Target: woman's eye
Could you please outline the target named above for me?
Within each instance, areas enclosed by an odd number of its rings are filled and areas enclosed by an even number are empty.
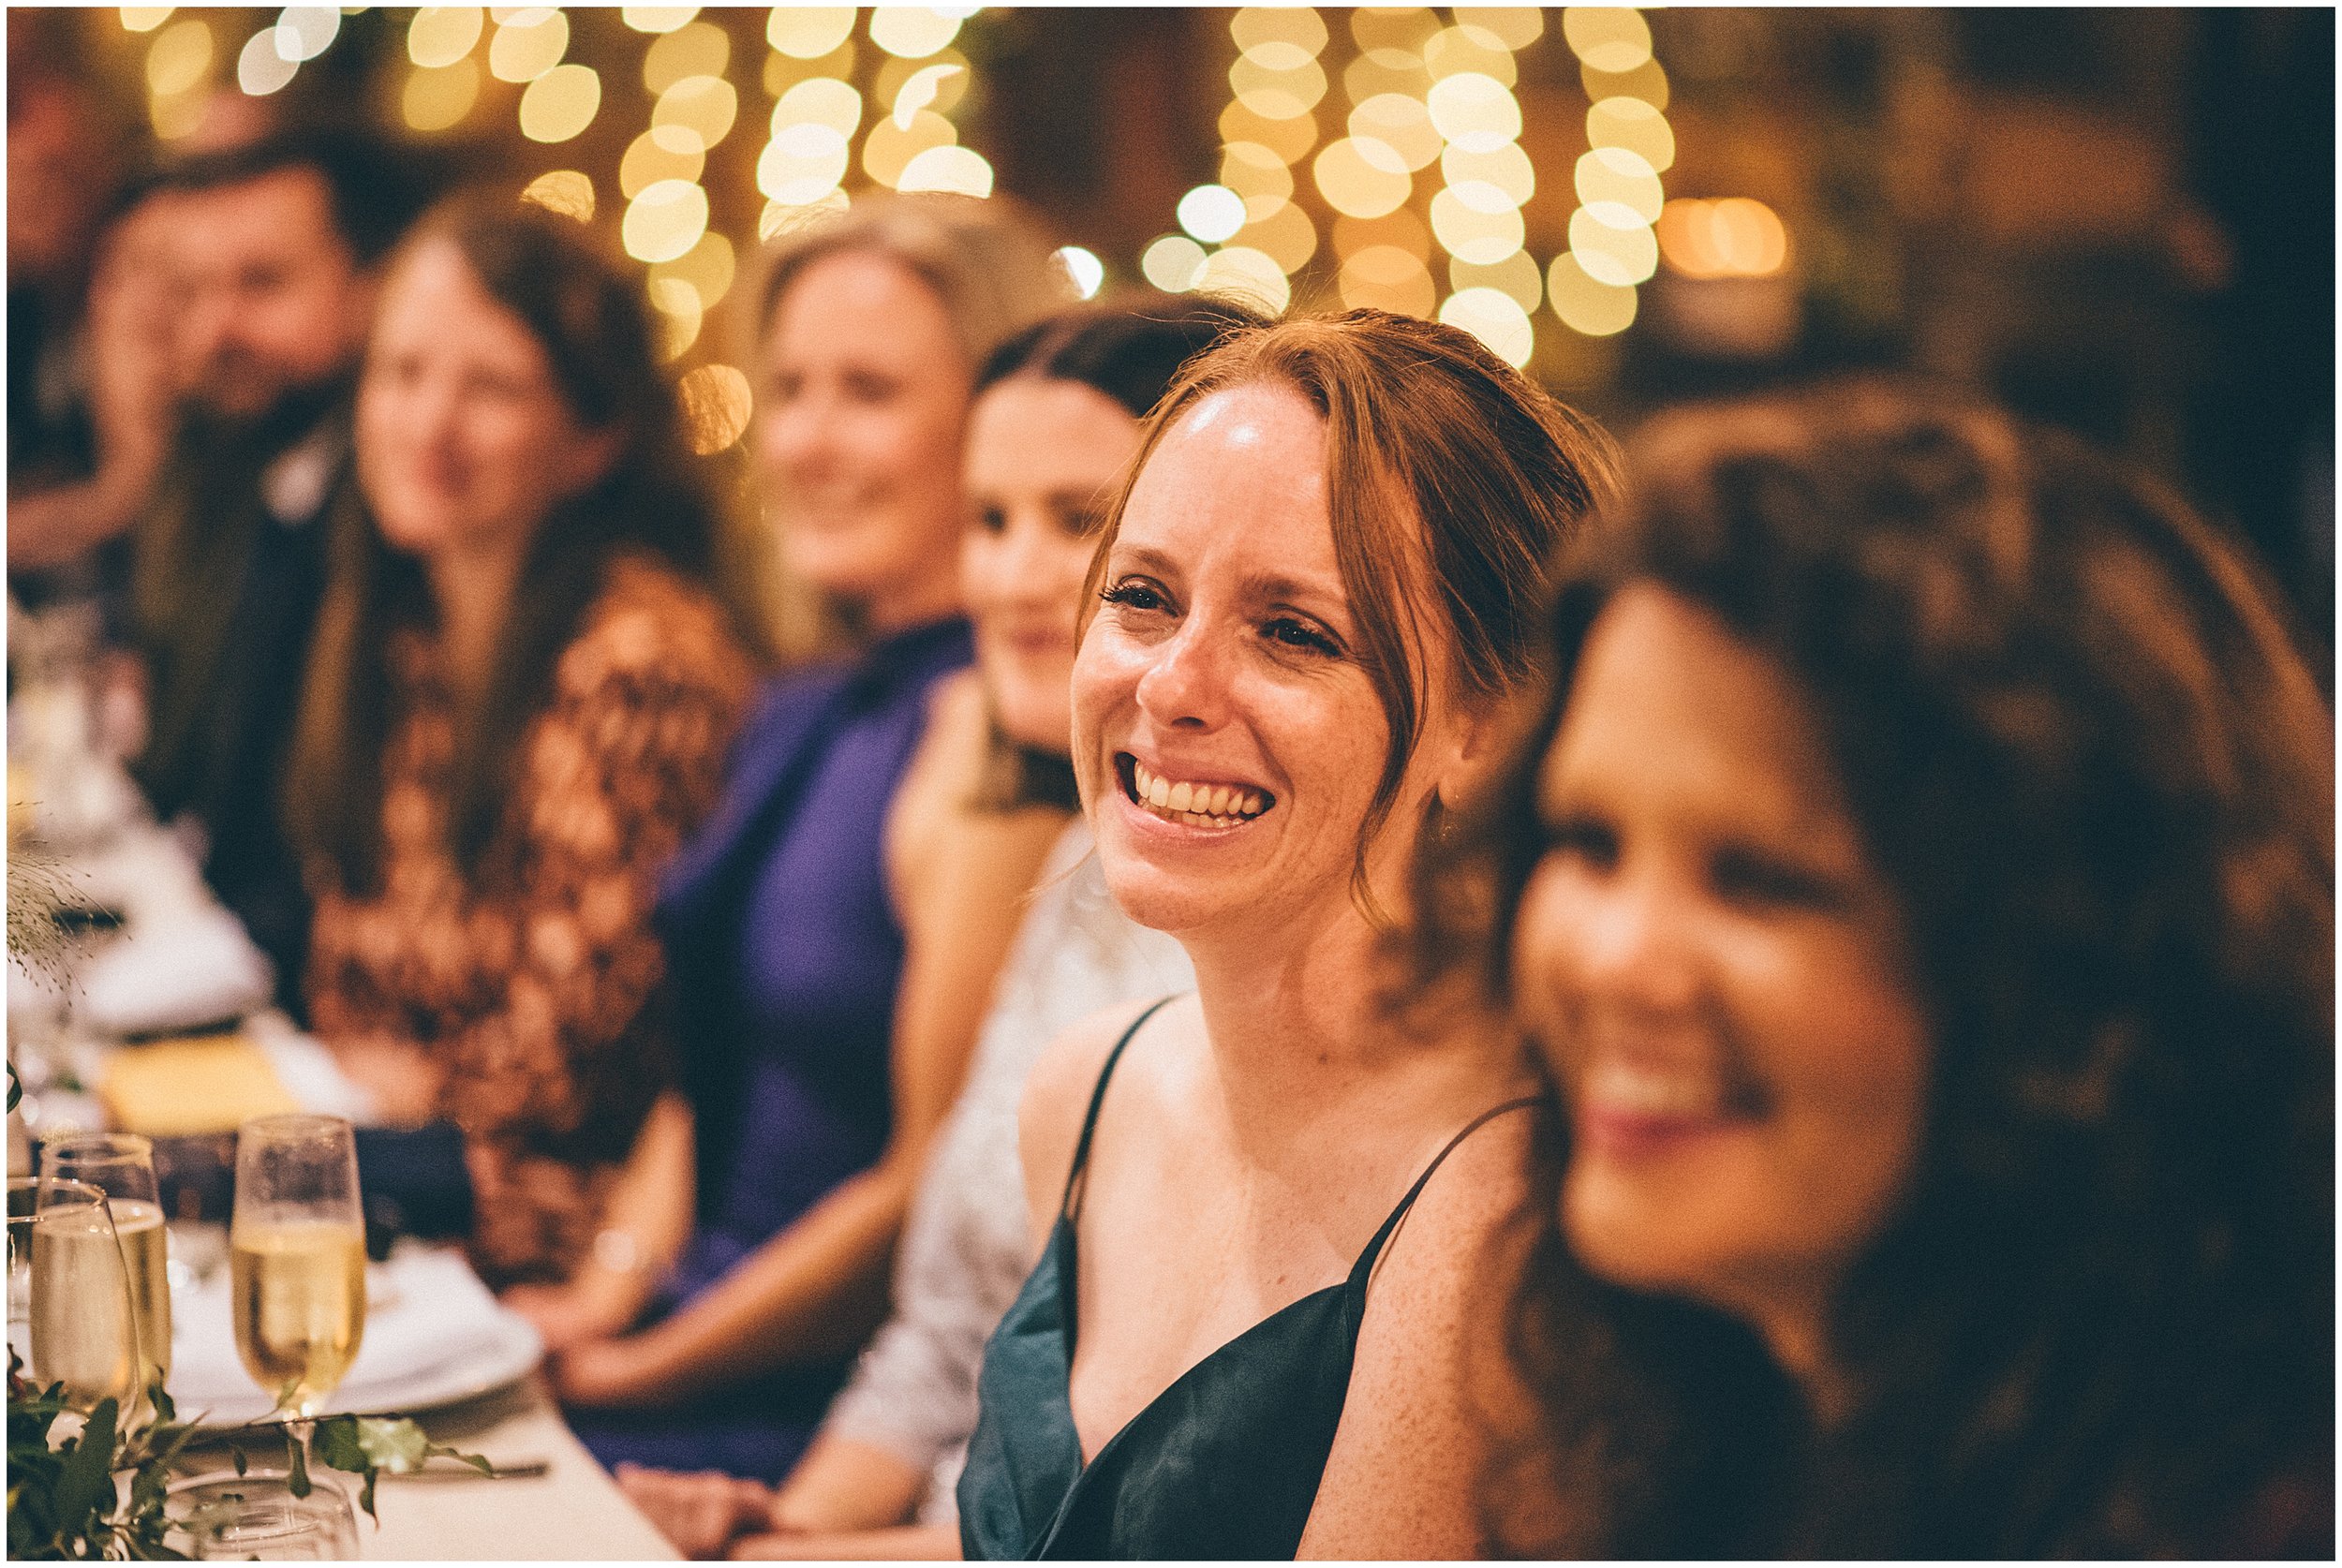
[[[846,374],[843,382],[844,391],[852,401],[867,404],[882,404],[892,400],[897,392],[897,384],[892,379],[865,372]]]
[[[997,535],[1003,532],[1008,525],[1005,511],[999,508],[990,506],[981,506],[976,509],[975,521],[976,526],[981,532]]]
[[[1779,857],[1750,849],[1731,848],[1719,851],[1712,859],[1711,878],[1718,893],[1729,901],[1748,906],[1822,910],[1843,908],[1846,898],[1834,880],[1794,865]]]
[[[1341,650],[1330,636],[1301,621],[1290,618],[1279,618],[1267,623],[1263,632],[1272,641],[1292,648],[1317,653],[1328,657],[1339,657]]]
[[[1102,591],[1101,597],[1104,601],[1131,611],[1150,612],[1167,608],[1166,600],[1153,584],[1138,579],[1125,579],[1110,585]]]
[[[1619,860],[1619,843],[1616,832],[1608,823],[1588,817],[1570,817],[1553,823],[1547,831],[1545,854],[1549,857],[1562,856],[1601,871],[1614,869]]]
[[[1101,513],[1088,509],[1060,509],[1056,520],[1061,531],[1069,538],[1081,539],[1093,537],[1103,525],[1104,519]]]

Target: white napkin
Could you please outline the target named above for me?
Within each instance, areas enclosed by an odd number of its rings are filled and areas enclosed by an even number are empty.
[[[88,959],[80,970],[77,1007],[81,1019],[96,1032],[113,1035],[182,1029],[242,1015],[269,1002],[273,989],[273,968],[230,913],[215,906],[132,914],[120,936]]]

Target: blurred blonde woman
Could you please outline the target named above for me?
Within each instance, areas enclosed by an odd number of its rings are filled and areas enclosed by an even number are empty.
[[[787,575],[818,593],[851,651],[774,684],[734,748],[721,806],[666,881],[657,915],[677,978],[685,1093],[595,1250],[595,1265],[572,1289],[531,1306],[555,1348],[554,1381],[585,1440],[605,1459],[776,1479],[793,1464],[884,1307],[888,1262],[930,1139],[956,1095],[1017,908],[1061,821],[1053,810],[984,812],[944,789],[956,752],[984,742],[981,708],[937,699],[940,687],[972,658],[958,571],[961,450],[975,375],[995,346],[1066,297],[1047,251],[996,200],[882,195],[782,238],[757,293],[758,407],[751,436]]]

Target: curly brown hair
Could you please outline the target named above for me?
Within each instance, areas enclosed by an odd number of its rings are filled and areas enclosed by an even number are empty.
[[[1650,583],[1706,609],[1795,676],[1820,712],[1857,826],[1903,903],[1938,1050],[1914,1190],[1834,1302],[1831,1348],[1860,1393],[1850,1418],[1821,1427],[1750,1328],[1713,1310],[1611,1287],[1575,1264],[1555,1215],[1569,1132],[1554,1131],[1508,1342],[1547,1418],[1497,1500],[1534,1481],[1558,1529],[1510,1528],[1511,1546],[1574,1556],[2332,1555],[2334,1276],[2333,715],[2253,567],[2176,499],[2069,440],[1951,396],[1870,381],[1683,411],[1656,421],[1630,451],[1628,503],[1564,564],[1552,615],[1549,693],[1499,799],[1457,849],[1428,868],[1426,960],[1436,972],[1469,950],[1506,986],[1513,912],[1541,849],[1534,775],[1568,706],[1574,664],[1605,604],[1628,583]]]

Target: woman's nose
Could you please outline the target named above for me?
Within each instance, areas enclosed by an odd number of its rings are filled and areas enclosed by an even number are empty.
[[[1140,709],[1155,723],[1168,727],[1215,728],[1224,719],[1228,700],[1226,663],[1208,627],[1193,617],[1152,650],[1153,656],[1134,693]]]
[[[1614,1008],[1653,1017],[1678,1016],[1694,1005],[1698,990],[1697,928],[1693,909],[1675,893],[1664,869],[1630,864],[1593,885],[1570,914],[1576,934],[1566,938],[1578,949],[1577,978],[1593,998]]]

